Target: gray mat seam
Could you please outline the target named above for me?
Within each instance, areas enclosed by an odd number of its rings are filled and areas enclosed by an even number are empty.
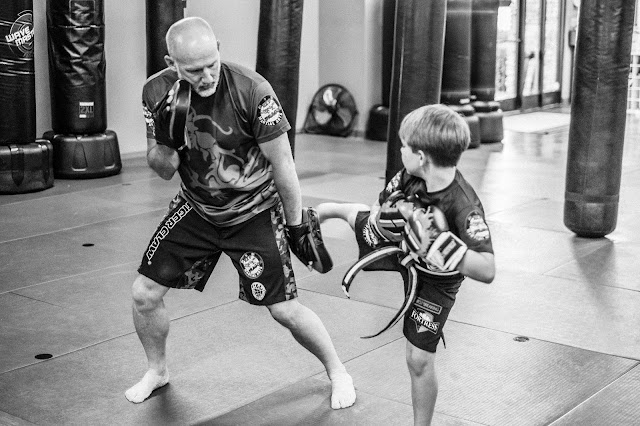
[[[348,298],[343,295],[336,295],[324,293],[318,290],[314,290],[305,288],[300,288],[300,290],[306,291],[312,293],[326,296],[336,298],[342,300],[346,300],[383,308],[388,309],[393,311],[398,309],[395,308],[369,301],[365,301],[354,298]],[[303,282],[312,278],[315,275],[310,275],[300,278],[296,278],[296,282]],[[352,262],[344,262],[335,266],[341,266],[346,264],[350,264]]]
[[[3,410],[0,410],[0,413],[3,413],[12,418],[20,421],[21,424],[28,425],[34,425],[36,424],[32,423],[25,419],[16,415],[10,413]],[[2,416],[0,416],[0,420],[2,420]],[[5,424],[3,423],[2,423],[3,425]]]
[[[210,418],[206,417],[198,420],[193,423],[198,424],[205,423],[239,409],[245,407],[270,396],[283,390],[287,388],[295,385],[303,381],[310,379],[322,381],[314,378],[317,374],[321,374],[321,372],[316,372],[314,373],[291,383],[286,384],[276,388],[264,391],[267,392],[247,402],[241,402],[237,404],[232,406],[227,410],[218,414],[216,414],[214,418]]]
[[[315,380],[323,383],[327,383],[327,381],[314,377],[315,376],[322,373],[315,373],[312,375],[282,386],[249,402],[241,403],[226,411],[217,415],[213,418],[206,417],[198,420],[194,423],[199,424],[209,422],[237,410],[248,406],[259,401],[269,397],[274,394],[307,380]],[[377,395],[364,391],[359,391],[356,385],[356,395],[365,394],[379,399],[397,403],[409,406],[411,405],[404,402]],[[327,385],[330,386],[330,381]],[[357,398],[355,403],[357,405]],[[347,411],[350,408],[346,408]]]
[[[542,342],[558,345],[570,348],[588,352],[596,354],[604,355],[626,360],[635,361],[636,363],[640,363],[640,358],[636,358],[619,355],[612,354],[608,353],[571,345],[544,339],[539,338],[529,335],[520,334],[502,330],[494,328],[470,323],[458,320],[448,319],[447,322],[453,322],[466,325],[473,327],[484,329],[515,336],[522,336]]]
[[[64,309],[67,307],[59,305],[46,301],[36,298],[21,294],[16,293],[13,291],[8,292],[12,294],[15,296],[27,299],[28,300],[37,302],[42,303],[49,306],[53,306],[57,308]]]
[[[379,304],[373,302],[365,301],[353,298],[347,298],[344,296],[338,296],[321,292],[321,291],[303,288],[297,289],[300,290],[315,294],[333,298],[341,300],[346,300],[352,302],[362,303],[368,305],[382,308],[387,309],[391,311],[396,311],[399,309]]]
[[[140,262],[136,261],[134,262],[128,262],[120,264],[113,265],[102,268],[92,270],[62,277],[56,278],[55,279],[32,284],[25,286],[2,292],[0,294],[1,295],[9,293],[13,293],[20,290],[26,289],[45,284],[49,284],[58,281],[66,280],[70,278],[73,278],[91,274],[109,269],[123,266],[128,265],[136,265]],[[122,272],[114,272],[111,274],[104,275],[104,277],[116,274]]]
[[[56,355],[51,358],[45,360],[33,362],[29,364],[14,368],[0,373],[0,376],[4,374],[12,372],[38,364],[67,356],[86,349],[90,348],[124,337],[129,336],[136,333],[136,331],[131,332],[118,335],[81,347],[74,349],[74,350]],[[179,320],[210,310],[225,306],[234,303],[236,303],[240,300],[234,300],[222,304],[200,310],[171,319],[170,323]]]
[[[30,198],[23,200],[19,200],[2,204],[2,206],[7,206],[16,205],[27,202],[44,200],[45,199],[53,199],[57,197],[66,196],[70,194],[79,194],[85,192],[95,192],[97,188],[90,188],[86,189],[80,189],[72,191],[62,193],[46,195],[42,193],[43,196],[36,198]],[[124,184],[130,184],[134,183],[154,180],[162,178],[159,177],[149,177],[145,178],[134,179],[129,181],[123,182],[119,182],[112,184],[97,187],[98,189],[113,188],[120,186]],[[62,179],[60,178],[55,181],[59,183],[58,180],[63,181],[67,180],[70,181],[76,181],[73,179]]]
[[[621,379],[638,366],[640,363],[637,363],[624,372],[591,395],[588,398],[584,399],[578,404],[548,424],[550,426],[568,416],[573,412],[586,403],[591,400],[606,389],[610,387]]]
[[[166,207],[164,208],[150,208],[148,210],[133,214],[109,218],[108,220],[105,220],[82,224],[82,225],[58,229],[54,231],[49,232],[45,232],[24,237],[11,239],[0,241],[0,245],[3,244],[19,241],[29,240],[30,239],[49,235],[53,235],[62,232],[81,229],[87,227],[94,226],[99,224],[103,224],[119,220],[125,218],[132,218],[143,215],[156,212],[162,212],[166,211]],[[138,204],[128,203],[129,204],[141,207],[145,207]]]

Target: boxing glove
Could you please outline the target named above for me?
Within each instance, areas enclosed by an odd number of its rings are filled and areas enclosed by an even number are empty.
[[[429,206],[425,209],[419,209],[415,210],[405,225],[405,241],[410,250],[434,266],[443,271],[451,271],[455,270],[467,251],[467,246],[462,240],[450,231],[444,214],[437,206]]]
[[[154,132],[157,143],[167,146],[179,151],[186,146],[186,123],[191,101],[191,88],[189,83],[184,80],[178,80],[157,104],[151,112],[154,122]]]
[[[405,229],[407,218],[411,216],[414,208],[414,204],[406,200],[404,194],[400,191],[395,191],[387,199],[376,213],[369,216],[369,226],[375,239],[376,238],[381,242],[398,242],[402,241]]]

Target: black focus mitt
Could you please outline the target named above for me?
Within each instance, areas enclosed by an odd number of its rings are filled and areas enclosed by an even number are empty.
[[[152,111],[152,115],[154,122],[154,130],[157,143],[167,146],[179,151],[185,147],[187,138],[186,133],[186,124],[191,102],[191,86],[186,80],[177,80],[172,87],[156,105]]]
[[[321,233],[319,220],[317,212],[312,207],[302,208],[302,221],[300,225],[286,226],[286,233],[290,248],[294,255],[304,264],[310,269],[314,269],[320,273],[325,273],[331,270],[333,266],[333,262],[328,252],[325,247]]]

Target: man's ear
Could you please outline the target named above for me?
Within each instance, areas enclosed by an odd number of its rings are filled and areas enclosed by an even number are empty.
[[[174,71],[178,72],[177,71],[177,68],[174,60],[169,55],[165,55],[164,58],[165,61],[168,67]]]

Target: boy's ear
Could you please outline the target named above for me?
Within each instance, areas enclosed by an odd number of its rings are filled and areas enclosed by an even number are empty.
[[[422,150],[418,150],[418,152],[417,152],[420,158],[420,162],[421,166],[423,166],[425,165],[427,161],[427,157],[426,153]]]

